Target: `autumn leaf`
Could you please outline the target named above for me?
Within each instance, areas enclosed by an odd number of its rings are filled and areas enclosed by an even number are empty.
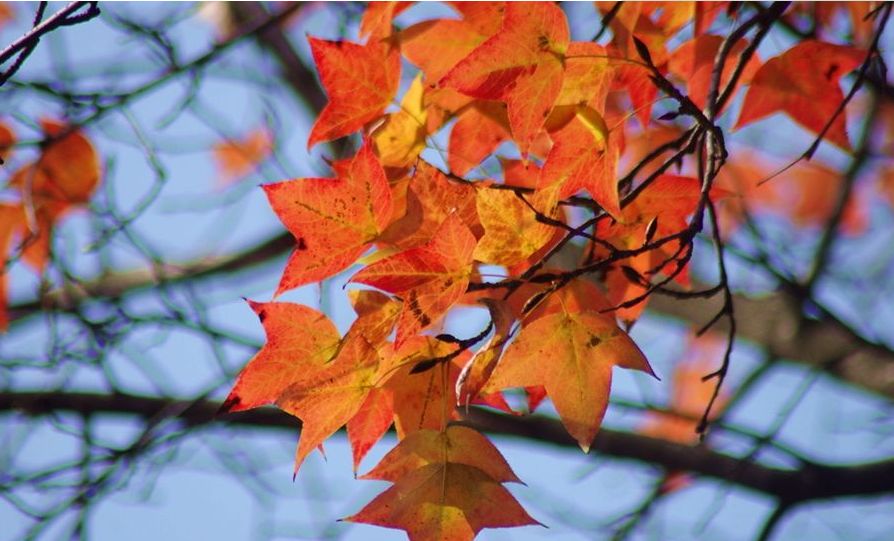
[[[384,171],[367,143],[354,157],[334,163],[332,168],[338,173],[338,178],[310,178],[287,181],[263,186],[271,206],[284,225],[296,237],[296,247],[289,259],[277,290],[277,294],[302,285],[322,280],[350,266],[369,246],[386,227],[391,216],[391,193]]]
[[[345,41],[330,41],[309,37],[311,49],[322,84],[326,90],[329,100],[314,124],[308,140],[308,149],[318,143],[342,137],[357,131],[366,124],[380,117],[397,93],[400,77],[400,53],[388,44],[372,41],[364,46]]]
[[[523,155],[527,153],[532,142],[548,116],[562,87],[563,59],[570,40],[566,18],[561,9],[553,3],[510,2],[506,4],[502,28],[452,68],[439,82],[440,86],[452,87],[467,95],[480,99],[500,100],[506,103],[509,122],[513,137]]]
[[[606,98],[611,88],[615,72],[608,57],[608,52],[605,47],[591,42],[570,42],[566,54],[564,75],[561,89],[555,103],[558,106],[569,105],[573,106],[586,105],[597,111],[604,111]]]
[[[393,19],[402,12],[411,6],[413,2],[395,1],[378,1],[374,2],[368,2],[360,22],[360,37],[365,38],[369,37],[371,41],[373,40],[385,38],[391,35],[393,30]]]
[[[611,317],[594,310],[570,311],[567,306],[559,311],[548,314],[525,325],[504,354],[484,389],[490,392],[512,387],[530,387],[542,385],[552,400],[565,428],[586,453],[598,430],[607,407],[613,366],[636,369],[653,374],[648,362],[630,337],[619,328]]]
[[[417,432],[407,437],[380,462],[364,479],[378,479],[393,482],[393,486],[377,497],[358,513],[344,520],[406,530],[411,541],[470,541],[484,528],[508,527],[538,524],[500,483],[519,481],[496,448],[481,434],[467,427],[452,426],[441,432],[427,430]]]
[[[690,336],[681,360],[674,367],[668,412],[648,412],[639,433],[683,444],[695,444],[700,440],[696,427],[715,391],[716,380],[704,381],[704,376],[713,373],[718,367],[726,346],[725,339],[713,334],[705,334],[700,337]],[[719,396],[712,411],[712,419],[721,413],[728,399],[726,394]]]
[[[724,1],[680,1],[678,2],[654,2],[648,3],[660,7],[662,11],[657,23],[666,35],[671,36],[689,24],[693,25],[694,36],[701,36],[710,26],[719,14],[729,3]]]
[[[24,223],[24,214],[20,205],[5,203],[0,203],[0,332],[7,331],[9,320],[7,312],[8,292],[8,270],[9,254],[12,247],[13,236],[15,232]]]
[[[451,131],[448,146],[448,165],[453,173],[460,176],[465,175],[480,164],[484,159],[496,150],[499,145],[510,137],[505,105],[498,102],[478,100],[460,114],[456,123]]]
[[[777,112],[783,112],[805,128],[818,135],[833,116],[844,98],[839,83],[840,78],[857,68],[864,60],[866,53],[855,48],[812,40],[803,40],[782,54],[767,61],[756,73],[748,90],[736,128],[740,128]],[[843,110],[832,122],[825,136],[827,140],[845,150],[850,150],[846,127],[845,115]]]
[[[407,167],[415,162],[421,151],[425,148],[427,112],[424,105],[424,88],[421,77],[417,75],[401,101],[401,109],[386,116],[383,124],[374,130],[370,137],[373,142],[380,161],[383,166],[400,168]]]
[[[355,343],[360,349],[349,350],[352,354],[344,354],[345,350],[332,361],[320,369],[302,371],[280,395],[276,401],[277,407],[303,420],[294,468],[296,473],[307,455],[353,418],[367,399],[371,391],[378,386],[380,365],[378,353],[371,343],[358,339]]]
[[[7,161],[11,155],[17,138],[14,131],[4,122],[0,122],[0,160]]]
[[[524,261],[547,243],[553,235],[554,227],[538,220],[538,213],[553,219],[558,218],[556,194],[544,192],[538,194],[520,195],[511,190],[481,187],[476,196],[478,216],[484,229],[484,234],[474,249],[474,258],[479,261],[508,266],[515,265]]]
[[[844,179],[843,173],[817,161],[801,162],[770,182],[774,187],[775,197],[767,206],[790,218],[794,225],[801,227],[809,227],[824,226],[834,211]],[[855,190],[845,205],[841,219],[841,228],[843,233],[850,236],[855,236],[865,232],[869,224],[869,215],[859,196],[859,192]]]
[[[616,176],[619,150],[616,143],[603,118],[598,112],[587,106],[579,106],[568,109],[569,119],[559,128],[550,134],[554,144],[547,157],[543,167],[538,185],[538,192],[555,187],[558,198],[564,198],[583,189],[590,193],[594,200],[616,219],[620,216],[619,196]]]
[[[668,70],[685,82],[689,97],[700,110],[705,108],[717,54],[724,40],[722,36],[708,35],[701,35],[684,43],[670,55],[668,63]],[[717,95],[725,89],[735,69],[742,52],[749,46],[747,40],[739,40],[731,48],[722,71]],[[760,67],[760,63],[755,54],[746,63],[737,84],[748,84]]]
[[[471,274],[472,255],[476,244],[476,239],[455,212],[451,213],[440,226],[431,240],[422,246],[410,249],[367,266],[351,278],[351,282],[363,283],[402,297],[403,303],[397,326],[396,343],[398,347],[407,339],[437,322],[464,293]]]
[[[456,213],[464,224],[474,233],[479,229],[476,207],[476,190],[472,185],[450,180],[440,170],[421,159],[409,183],[406,194],[406,209],[402,216],[392,222],[377,240],[377,243],[400,249],[416,247],[430,240],[449,214]]]
[[[7,26],[10,22],[14,20],[16,15],[13,6],[12,2],[0,2],[0,28]]]
[[[267,336],[266,344],[247,364],[240,373],[233,388],[221,407],[221,413],[242,411],[275,402],[285,390],[307,372],[316,372],[330,360],[338,348],[341,335],[327,316],[316,310],[299,304],[278,302],[262,303],[247,300],[249,305],[258,316]]]
[[[386,358],[383,372],[387,377],[383,387],[392,395],[395,427],[397,435],[401,439],[416,431],[425,429],[442,430],[455,415],[455,397],[453,393],[461,366],[472,356],[468,351],[457,352],[457,346],[426,336],[413,336],[398,347],[393,345],[383,354]],[[414,371],[417,365],[434,359],[443,359],[430,369],[419,372]],[[448,355],[454,355],[453,359],[447,360]]]
[[[401,46],[401,52],[409,61],[422,70],[429,81],[436,82],[442,78],[460,61],[500,29],[504,8],[504,2],[456,2],[451,5],[462,14],[462,19],[439,19],[421,22],[411,26],[400,33],[398,38]]]
[[[380,292],[368,290],[352,290],[347,293],[358,316],[343,339],[337,355],[349,357],[358,365],[362,364],[375,352],[387,348],[386,342],[394,327],[400,308],[400,303]],[[370,388],[363,403],[354,416],[347,421],[347,432],[352,451],[353,467],[356,472],[362,459],[375,443],[381,439],[392,423],[394,414],[392,394],[381,386]]]
[[[218,178],[221,184],[225,185],[255,170],[270,154],[272,150],[272,136],[266,128],[258,128],[248,133],[243,139],[230,139],[216,143],[213,147],[212,152],[218,171]]]
[[[398,446],[393,449],[369,472],[359,477],[365,480],[381,480],[395,482],[415,470],[428,465],[446,462],[471,466],[480,469],[492,479],[500,483],[511,482],[522,483],[493,444],[481,433],[471,428],[460,425],[450,425],[444,431],[430,430],[419,430],[408,435]]]
[[[69,129],[67,124],[44,118],[41,123],[44,133],[49,140],[36,161],[26,165],[11,175],[9,185],[19,192],[26,217],[17,234],[25,240],[22,259],[37,271],[42,273],[49,261],[52,230],[57,222],[72,210],[87,203],[101,181],[101,171],[98,153],[90,141],[81,131]]]
[[[501,355],[511,336],[510,332],[515,317],[509,304],[505,300],[485,299],[480,300],[488,309],[493,327],[493,335],[469,360],[463,367],[457,379],[456,386],[456,402],[458,406],[467,406],[477,397],[491,375]]]

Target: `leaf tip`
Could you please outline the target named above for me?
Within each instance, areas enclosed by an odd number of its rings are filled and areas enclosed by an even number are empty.
[[[236,411],[239,411],[239,408],[241,401],[240,397],[238,395],[231,393],[218,409],[215,414],[215,417]]]

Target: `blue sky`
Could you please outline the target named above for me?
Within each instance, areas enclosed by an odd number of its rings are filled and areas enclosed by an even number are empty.
[[[312,119],[297,105],[284,85],[268,75],[276,70],[273,61],[248,42],[233,49],[205,75],[193,109],[166,122],[189,88],[176,81],[133,103],[128,117],[114,113],[87,130],[106,162],[106,184],[97,204],[127,210],[136,205],[156,181],[165,183],[159,199],[132,225],[150,247],[169,261],[185,261],[249,246],[281,229],[257,185],[286,178],[326,175],[319,148],[309,155],[304,145]],[[91,540],[152,540],[318,538],[332,534],[350,540],[404,539],[402,532],[335,522],[359,509],[387,484],[353,480],[347,443],[339,436],[326,445],[327,460],[316,454],[307,461],[293,484],[291,473],[296,433],[211,428],[196,433],[169,452],[149,452],[117,491],[97,505],[90,519]],[[595,527],[626,511],[643,497],[657,472],[648,466],[499,438],[496,443],[526,485],[511,488],[534,517],[550,526],[485,532],[481,540],[592,539],[603,535],[577,526]],[[146,45],[123,38],[110,22],[113,14],[153,19],[188,8],[167,4],[105,4],[103,19],[57,32],[45,40],[17,77],[23,80],[64,80],[68,73],[78,89],[126,89],[149,79],[159,69]],[[139,395],[163,391],[185,399],[216,386],[224,372],[231,377],[253,352],[250,348],[213,344],[186,331],[153,329],[132,334],[109,358],[110,369],[122,390]],[[894,453],[894,441],[879,430],[878,412],[887,409],[878,399],[820,376],[779,434],[779,440],[811,457],[838,462],[871,460]],[[639,534],[642,539],[750,539],[772,503],[761,496],[713,481],[701,481],[667,498]],[[790,516],[777,538],[838,539],[843,530],[860,539],[882,539],[893,527],[889,500],[818,504]],[[259,272],[203,281],[195,294],[207,305],[211,324],[263,341],[260,325],[240,297],[270,300],[284,262],[278,260]],[[1,419],[4,465],[25,471],[78,454],[78,438],[65,433],[66,428],[78,429],[80,421],[71,415],[34,423],[6,414]],[[683,328],[674,322],[647,316],[632,334],[665,382],[617,370],[613,399],[661,403],[666,399],[668,376],[683,347]],[[258,172],[225,191],[219,190],[208,147],[223,135],[237,136],[266,123],[276,132],[279,153]],[[750,394],[728,420],[758,432],[772,425],[775,413],[807,375],[803,368],[781,364]],[[3,369],[0,384],[4,388],[107,391],[107,374],[71,362],[55,370]],[[65,261],[87,276],[99,270],[96,254],[85,250],[95,237],[94,225],[85,213],[68,219],[60,229],[56,245]],[[353,317],[342,292],[347,272],[320,289],[313,285],[282,296],[286,300],[325,308],[342,331]],[[328,6],[311,6],[290,32],[301,55],[309,59],[304,33],[335,39],[344,23]],[[47,351],[48,321],[39,319],[0,340],[2,358],[39,357]],[[215,30],[206,22],[190,16],[169,30],[185,60],[203,52],[214,42]],[[64,114],[46,100],[24,98],[22,93],[0,105],[0,113],[22,125],[43,114]],[[122,444],[137,434],[138,427],[121,417],[99,416],[91,424],[97,441]],[[0,498],[0,541],[17,539],[33,523]],[[145,258],[118,237],[101,251],[115,268],[145,266]],[[38,280],[19,264],[11,272],[13,302],[33,297]],[[596,21],[591,6],[570,6],[573,35],[588,40]],[[167,175],[160,181],[139,144],[135,124],[157,145]],[[732,386],[756,364],[757,352],[744,343],[734,356]],[[464,336],[481,327],[481,314],[468,313],[448,320],[448,327]],[[610,407],[605,426],[627,428],[637,425],[638,416],[621,407]],[[136,313],[151,313],[159,307],[154,294],[139,294],[127,302]],[[440,7],[414,7],[399,20],[402,24],[447,13]],[[748,450],[745,440],[721,434],[713,444],[734,454]],[[72,521],[60,519],[44,533],[43,540],[64,537]],[[758,141],[761,131],[749,128],[734,135],[744,142]],[[366,470],[389,448],[387,439],[363,463]],[[765,59],[789,44],[773,39],[762,52]],[[877,213],[872,216],[875,229],[891,226],[891,218]],[[787,127],[794,148],[810,138]],[[825,147],[821,155],[833,163],[843,156]],[[20,27],[0,31],[4,44],[15,36]],[[18,4],[16,8],[26,19],[33,6]],[[38,503],[47,495],[24,494]],[[762,456],[768,463],[779,464],[779,457]],[[830,302],[847,304],[829,291]]]

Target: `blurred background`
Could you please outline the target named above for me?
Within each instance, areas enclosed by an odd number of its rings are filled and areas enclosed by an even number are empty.
[[[0,118],[18,140],[0,172],[3,183],[40,153],[41,118],[77,123],[101,159],[102,181],[87,205],[65,215],[53,228],[51,260],[39,274],[13,248],[6,264],[10,327],[0,338],[0,539],[404,539],[403,532],[336,521],[360,509],[387,484],[353,479],[350,450],[342,433],[326,444],[326,457],[314,452],[293,482],[291,477],[298,422],[272,410],[214,419],[214,413],[241,368],[263,343],[263,330],[243,299],[271,300],[292,244],[257,185],[289,178],[330,176],[325,158],[350,155],[356,139],[306,149],[308,131],[326,99],[315,75],[306,36],[358,40],[361,3],[186,3],[100,3],[101,15],[49,32],[0,90]],[[714,387],[699,378],[719,367],[725,345],[723,335],[693,336],[720,305],[711,300],[652,299],[631,333],[662,380],[618,370],[603,433],[588,456],[573,445],[536,434],[493,436],[524,485],[509,487],[531,515],[549,527],[483,531],[480,539],[889,539],[894,528],[894,326],[894,177],[890,176],[894,89],[881,74],[847,106],[853,154],[822,144],[813,160],[771,180],[775,196],[757,200],[750,223],[729,232],[727,247],[739,332],[714,425],[700,446],[693,427]],[[783,166],[809,147],[815,137],[778,115],[727,134],[732,154],[729,174],[755,182]],[[791,9],[757,50],[763,60],[790,47],[804,27],[833,42],[867,46],[870,37],[845,5],[824,14],[807,2]],[[322,284],[300,288],[279,298],[322,309],[344,333],[354,316],[343,290],[351,269]],[[11,44],[32,26],[39,9],[48,17],[70,4],[3,3],[0,45]],[[601,13],[590,3],[564,3],[574,40],[592,40],[601,28]],[[427,19],[458,16],[447,4],[414,4],[394,20],[399,29]],[[790,486],[811,487],[809,479],[848,486],[837,498],[780,499]],[[700,284],[717,281],[716,266],[709,236],[697,241],[693,272]],[[487,314],[481,309],[452,312],[443,327],[461,337],[477,332]],[[725,11],[711,31],[724,37],[742,19],[766,7],[744,2],[737,13]],[[444,168],[445,129],[421,156]],[[360,471],[368,471],[395,442],[391,434],[366,457]],[[500,163],[492,156],[475,173],[481,178],[500,178]],[[728,130],[737,116],[741,95],[719,123]],[[860,485],[867,463],[879,468],[875,484]],[[881,34],[880,50],[887,61],[894,38],[890,31]],[[671,51],[693,35],[686,27],[666,45]],[[416,69],[404,63],[402,89],[412,81]],[[518,157],[507,143],[495,155]],[[536,415],[555,417],[549,404]]]

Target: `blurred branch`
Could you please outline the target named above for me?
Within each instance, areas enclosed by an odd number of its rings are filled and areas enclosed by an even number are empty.
[[[97,2],[75,1],[61,9],[46,20],[42,21],[43,15],[47,6],[47,2],[40,3],[31,29],[0,52],[0,66],[15,57],[13,64],[0,75],[0,87],[15,74],[34,50],[43,36],[56,29],[81,23],[91,20],[101,13]],[[79,13],[85,6],[87,9]]]
[[[894,459],[855,465],[836,465],[808,464],[796,470],[774,468],[720,453],[703,446],[692,447],[635,434],[602,428],[592,447],[600,454],[658,465],[668,470],[686,471],[723,480],[773,496],[790,504],[807,501],[859,495],[877,495],[894,493]],[[160,413],[168,412],[191,428],[216,422],[241,426],[281,428],[292,430],[301,428],[298,420],[272,408],[232,414],[215,418],[221,403],[209,400],[184,401],[119,394],[115,395],[56,392],[0,392],[0,411],[18,410],[31,416],[64,411],[87,416],[97,414],[124,414],[156,419]],[[519,417],[473,408],[468,415],[468,423],[486,432],[516,437],[576,450],[579,446],[567,433],[559,421],[541,416]]]

